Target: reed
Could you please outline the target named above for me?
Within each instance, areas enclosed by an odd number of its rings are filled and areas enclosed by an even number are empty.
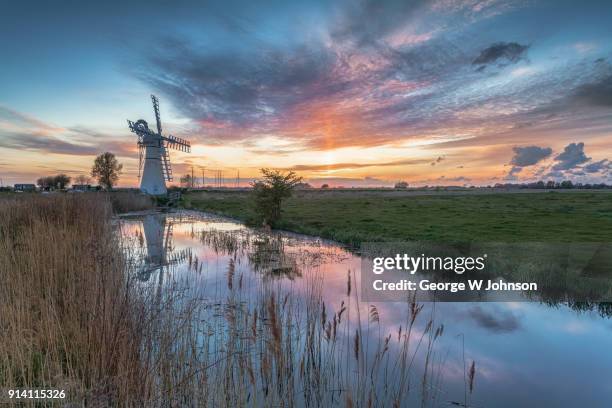
[[[50,197],[30,196],[26,199],[8,199],[0,202],[0,299],[0,387],[37,387],[66,388],[68,394],[77,399],[112,401],[129,401],[143,393],[143,385],[139,378],[142,366],[140,358],[143,324],[139,319],[142,307],[137,296],[132,296],[130,285],[126,282],[125,267],[118,240],[110,222],[112,213],[109,201],[90,194],[75,196],[61,195]]]
[[[110,200],[114,213],[125,213],[135,211],[141,211],[150,210],[155,207],[155,203],[151,196],[131,191],[115,191],[107,193],[96,193],[99,194],[107,194]]]
[[[321,407],[343,405],[357,407],[404,406],[421,401],[423,406],[434,406],[435,388],[431,380],[441,368],[436,359],[436,342],[443,334],[443,327],[436,326],[433,313],[426,317],[414,299],[405,303],[406,328],[395,336],[380,332],[380,322],[385,317],[378,307],[360,302],[358,284],[350,271],[347,276],[345,297],[328,306],[322,300],[324,277],[314,257],[307,256],[313,269],[298,284],[284,285],[272,275],[243,286],[243,277],[255,271],[236,262],[238,251],[256,252],[257,258],[272,257],[277,264],[303,268],[303,260],[292,259],[274,239],[264,240],[256,234],[238,246],[234,237],[203,234],[202,239],[214,241],[223,255],[232,257],[222,283],[225,291],[212,297],[202,295],[202,288],[167,266],[147,282],[137,281],[138,247],[118,233],[110,199],[85,194],[0,201],[0,335],[0,387],[28,387],[65,388],[70,401],[91,406],[207,406],[224,407],[247,406],[306,406]],[[190,253],[190,270],[196,275],[202,273],[202,263]],[[418,366],[416,356],[423,351],[425,365]],[[410,381],[421,381],[421,387],[410,387]]]

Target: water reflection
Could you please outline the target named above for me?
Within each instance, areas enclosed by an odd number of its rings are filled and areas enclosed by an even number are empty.
[[[189,249],[175,250],[172,241],[174,220],[164,215],[156,214],[146,214],[137,221],[133,222],[142,224],[139,229],[137,225],[132,226],[137,228],[131,233],[138,239],[139,247],[145,251],[140,253],[140,263],[137,274],[138,279],[145,282],[149,280],[153,272],[160,271],[173,264],[178,264],[187,260]]]
[[[466,310],[466,317],[472,320],[480,327],[493,333],[501,333],[512,332],[521,329],[521,318],[520,314],[513,310],[501,308],[496,305],[492,307],[484,307],[479,304],[477,304]]]
[[[545,303],[451,303],[425,304],[422,314],[435,317],[435,323],[429,325],[428,320],[410,327],[410,305],[405,302],[392,302],[347,304],[354,297],[347,297],[349,275],[352,292],[358,291],[361,284],[359,274],[361,258],[339,246],[320,240],[287,233],[268,233],[252,230],[228,220],[186,212],[167,215],[163,214],[127,219],[123,223],[122,233],[143,249],[139,262],[139,274],[145,281],[154,272],[167,273],[170,279],[188,279],[202,297],[211,299],[236,298],[230,306],[215,302],[211,307],[217,316],[228,316],[235,322],[240,311],[252,306],[254,294],[268,292],[270,287],[287,289],[294,297],[278,299],[280,303],[298,301],[297,297],[306,297],[311,282],[320,280],[320,295],[325,305],[323,338],[334,335],[334,319],[339,315],[350,324],[352,331],[338,333],[339,341],[351,348],[354,328],[362,325],[366,344],[375,344],[378,339],[391,334],[389,347],[396,347],[394,340],[404,335],[409,326],[418,340],[429,330],[436,332],[444,326],[444,335],[438,336],[440,351],[428,356],[426,343],[414,343],[410,346],[422,351],[414,356],[414,365],[424,366],[427,358],[435,360],[437,383],[427,383],[427,391],[438,390],[439,396],[431,406],[447,406],[452,402],[462,401],[465,388],[465,361],[475,360],[477,365],[473,406],[486,407],[572,407],[576,406],[605,407],[612,398],[612,355],[610,351],[612,328],[608,320],[590,310],[593,306],[602,309],[601,305],[555,298]],[[372,348],[359,350],[373,359],[378,351]],[[421,378],[416,378],[413,386],[425,386]]]

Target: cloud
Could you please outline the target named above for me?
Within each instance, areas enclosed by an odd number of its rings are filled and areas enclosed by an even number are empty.
[[[587,77],[555,99],[550,100],[548,104],[543,104],[532,112],[536,115],[530,119],[539,122],[551,119],[557,121],[561,119],[575,117],[595,108],[603,108],[602,112],[609,112],[608,108],[612,107],[612,65],[604,61],[593,65]],[[610,122],[610,116],[600,116],[595,119]],[[594,120],[589,125],[596,124]],[[578,76],[577,72],[572,75]]]
[[[517,166],[513,166],[505,177],[504,180],[509,181],[516,181],[518,180],[518,176],[517,176],[523,169],[523,167]]]
[[[494,310],[486,310],[481,306],[474,306],[467,311],[467,315],[479,326],[493,333],[509,333],[517,330],[521,327],[519,318],[510,310],[504,310],[493,307],[490,308]]]
[[[394,182],[373,177],[356,178],[348,177],[317,177],[313,178],[308,178],[306,181],[311,184],[317,186],[324,184],[328,184],[333,187],[342,186],[365,187],[382,187],[386,186],[389,187],[394,185]]]
[[[612,168],[612,164],[608,159],[604,159],[599,161],[591,163],[583,167],[584,171],[587,173],[596,173],[605,170],[611,169]]]
[[[303,148],[323,148],[349,146],[373,146],[408,138],[426,136],[437,128],[445,128],[448,121],[455,119],[462,107],[455,98],[448,97],[456,88],[470,83],[461,74],[461,67],[470,68],[470,58],[461,48],[445,40],[435,40],[407,49],[382,47],[366,51],[312,40],[307,43],[282,47],[265,43],[253,48],[236,52],[232,50],[211,51],[183,38],[172,38],[160,42],[157,49],[141,52],[140,60],[129,65],[130,73],[170,100],[174,106],[204,130],[193,135],[206,134],[207,141],[246,141],[266,135],[274,135],[299,144]],[[473,97],[471,103],[479,103]]]
[[[461,183],[466,184],[472,181],[470,178],[464,176],[460,176],[448,177],[444,175],[443,175],[436,178],[432,179],[417,180],[416,182],[417,184],[440,183]]]
[[[389,0],[385,1],[375,0],[360,0],[362,1],[349,2],[349,6],[343,10],[340,17],[331,31],[331,34],[334,39],[340,41],[353,41],[359,46],[370,45],[382,39],[407,23],[427,2],[426,0]]]
[[[133,73],[141,79],[171,98],[176,106],[189,116],[197,120],[215,120],[221,125],[229,123],[244,125],[274,118],[275,113],[293,106],[306,99],[319,97],[333,93],[345,86],[341,81],[331,82],[326,78],[332,72],[335,56],[332,51],[318,44],[300,45],[290,49],[280,49],[262,44],[258,49],[239,53],[199,49],[186,38],[166,38],[157,49],[144,56],[148,68]]]
[[[612,73],[595,81],[583,84],[577,87],[572,93],[569,98],[574,104],[603,107],[612,107]]]
[[[526,42],[494,42],[498,34],[484,30],[485,37],[475,38],[466,26],[483,16],[482,1],[447,2],[403,1],[378,2],[368,0],[340,4],[307,36],[298,36],[281,41],[272,37],[241,35],[239,46],[216,47],[198,39],[174,36],[157,41],[155,47],[133,47],[126,62],[126,69],[176,108],[193,126],[185,136],[196,142],[205,140],[207,144],[224,143],[245,146],[251,141],[273,136],[288,143],[281,145],[254,145],[257,151],[266,154],[289,154],[305,150],[327,150],[350,146],[364,147],[396,144],[411,140],[442,140],[442,135],[462,135],[461,139],[444,145],[438,142],[429,144],[432,149],[537,143],[520,126],[538,130],[553,126],[578,127],[568,96],[572,93],[575,101],[606,102],[581,82],[590,82],[607,69],[607,63],[552,63],[527,75],[503,78],[475,73],[473,67],[514,64],[528,57],[529,47]],[[601,127],[610,118],[592,118],[589,110],[580,119]],[[486,13],[502,10],[494,6],[499,1],[487,1]],[[419,41],[396,41],[396,38],[412,38],[419,37]],[[257,32],[257,27],[245,27],[247,33]]]
[[[524,167],[533,165],[548,157],[552,154],[552,149],[548,147],[530,146],[520,147],[516,146],[518,147],[513,147],[514,156],[512,158],[510,164],[517,167]]]
[[[473,62],[474,65],[486,66],[496,62],[501,63],[516,63],[523,59],[529,47],[528,45],[524,45],[514,42],[498,42],[482,50],[477,58]]]
[[[369,163],[336,163],[332,164],[310,165],[295,165],[284,170],[303,171],[315,171],[336,170],[351,169],[371,167],[380,167],[397,166],[414,165],[423,164],[429,162],[429,160],[423,159],[418,160],[403,160],[387,162]]]
[[[564,172],[560,171],[551,171],[547,173],[544,177],[549,178],[553,178],[558,179],[566,177],[566,175]]]
[[[503,179],[507,181],[516,181],[519,179],[518,174],[526,167],[534,165],[550,156],[552,153],[552,149],[547,147],[531,146],[515,146],[513,149],[514,154],[510,162],[512,166],[508,173]]]
[[[402,0],[358,0],[345,2],[345,6],[340,8],[338,16],[333,22],[330,32],[331,37],[336,41],[343,42],[350,42],[359,47],[379,46],[381,42],[388,42],[396,44],[411,44],[432,38],[432,32],[438,33],[502,13],[518,6],[514,0],[460,1]],[[428,29],[422,32],[417,28]]]
[[[29,150],[42,151],[48,153],[75,155],[87,155],[94,154],[98,151],[95,147],[86,145],[75,144],[63,141],[54,137],[48,136],[37,136],[32,134],[22,133],[11,133],[13,134],[0,133],[0,147]]]
[[[441,181],[444,180],[450,182],[460,182],[467,183],[471,182],[471,178],[465,177],[466,176],[447,177],[442,176],[440,179]]]
[[[104,151],[111,151],[117,154],[134,154],[135,149],[133,144],[120,140],[115,136],[93,130],[83,126],[77,126],[69,128],[64,128],[50,124],[29,115],[18,112],[6,107],[0,106],[0,147],[11,149],[27,150],[53,154],[77,155],[94,155]]]
[[[0,105],[0,131],[8,125],[21,128],[26,127],[31,129],[35,129],[46,132],[54,132],[61,131],[62,128],[44,122],[36,118],[14,110],[8,107]]]
[[[194,139],[204,134],[209,142],[245,141],[271,134],[299,144],[302,149],[326,149],[345,146],[370,146],[427,136],[463,125],[463,112],[472,107],[495,104],[490,95],[463,95],[460,99],[452,96],[472,87],[482,77],[471,70],[475,46],[440,34],[463,21],[471,22],[491,15],[494,4],[509,2],[489,1],[486,7],[475,6],[473,2],[456,3],[445,9],[424,0],[404,1],[398,0],[382,1],[366,0],[341,4],[329,17],[322,31],[281,43],[260,38],[245,38],[241,47],[212,48],[190,38],[173,36],[157,42],[156,48],[135,48],[125,65],[129,73],[172,101],[173,105],[203,130],[194,130]],[[425,29],[437,35],[420,35],[420,21],[432,21]],[[419,41],[395,42],[388,38],[396,35],[405,38],[419,37]],[[469,120],[469,127],[482,128],[476,117]]]
[[[585,145],[582,141],[578,143],[571,143],[566,146],[563,151],[555,156],[552,163],[539,166],[532,176],[536,178],[549,178],[559,180],[574,180],[578,177],[580,182],[596,183],[603,182],[612,169],[612,162],[608,159],[591,162],[591,157],[588,157],[584,151]],[[512,169],[507,177],[511,178]]]
[[[557,171],[569,170],[574,168],[590,160],[590,157],[587,157],[584,152],[584,143],[572,143],[566,146],[563,152],[556,156],[554,160],[557,163],[553,165],[552,170]]]
[[[74,143],[62,140],[53,136],[22,133],[14,133],[8,134],[0,131],[0,147],[12,149],[36,151],[51,154],[60,154],[81,156],[82,155],[96,155],[106,151],[110,151],[118,155],[136,155],[135,149],[131,149],[133,145],[107,139],[91,144]]]

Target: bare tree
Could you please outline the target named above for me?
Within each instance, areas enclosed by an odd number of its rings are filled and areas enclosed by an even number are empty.
[[[65,174],[58,174],[60,175],[40,177],[37,181],[37,185],[43,190],[65,189],[71,181],[71,178]]]
[[[74,182],[74,184],[85,185],[90,184],[91,182],[91,177],[82,174],[75,177]]]
[[[54,182],[55,186],[59,189],[64,189],[70,184],[71,178],[65,174],[60,174],[54,177]]]

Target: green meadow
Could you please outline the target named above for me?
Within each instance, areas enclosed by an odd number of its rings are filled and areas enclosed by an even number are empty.
[[[612,242],[612,192],[603,191],[491,193],[481,191],[448,193],[415,194],[390,191],[313,190],[296,192],[283,206],[283,219],[278,227],[291,231],[320,236],[356,246],[361,242],[430,240],[444,242],[466,242],[475,241],[486,242]],[[216,213],[253,223],[253,206],[249,191],[197,191],[184,194],[184,207]]]

